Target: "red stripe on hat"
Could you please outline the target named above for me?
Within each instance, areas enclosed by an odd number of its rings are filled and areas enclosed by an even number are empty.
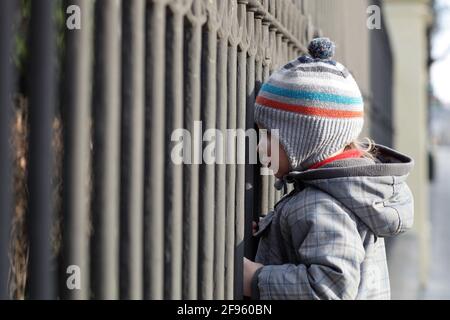
[[[322,161],[315,164],[309,168],[307,169],[316,169],[334,161],[339,160],[351,158],[360,158],[363,154],[362,150],[352,149],[351,150],[345,151],[335,156],[326,159]]]
[[[306,115],[318,116],[332,118],[352,118],[363,117],[363,111],[334,110],[336,109],[323,109],[315,107],[306,106],[289,104],[269,99],[259,95],[256,99],[257,103],[265,106],[286,111],[289,111]]]

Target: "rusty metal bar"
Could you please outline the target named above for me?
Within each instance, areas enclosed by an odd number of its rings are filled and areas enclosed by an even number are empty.
[[[123,34],[122,49],[122,112],[121,169],[120,240],[120,298],[125,299],[143,299],[143,247],[144,179],[144,140],[145,118],[145,75],[142,71],[145,65],[145,0],[135,0],[123,2],[122,30]]]
[[[56,84],[55,77],[55,30],[53,18],[54,0],[43,0],[31,3],[30,40],[30,94],[29,117],[30,121],[29,152],[30,159],[28,180],[29,200],[28,212],[29,248],[29,298],[34,299],[53,299],[55,295],[55,280],[52,271],[51,231],[53,214],[52,195],[53,154],[52,147],[52,126],[55,104],[55,88]]]
[[[13,45],[13,19],[16,9],[14,0],[5,0],[0,2],[0,103],[0,300],[9,299],[8,288],[8,280],[10,264],[9,257],[9,246],[10,230],[13,207],[12,168],[12,154],[10,144],[12,128],[13,92],[13,68],[11,62],[11,57]]]
[[[91,257],[92,267],[92,285],[93,299],[117,299],[119,291],[119,193],[120,171],[120,61],[120,40],[121,2],[117,0],[100,0],[96,2],[95,48],[93,124],[94,135],[93,184],[93,222],[92,253]]]
[[[92,37],[91,24],[93,13],[92,3],[88,0],[79,0],[75,1],[66,1],[66,5],[73,4],[78,5],[82,12],[81,30],[66,31],[66,54],[64,64],[65,73],[64,86],[65,103],[63,109],[65,127],[63,171],[63,224],[63,239],[62,270],[60,287],[60,294],[63,299],[88,299],[90,290],[89,253],[89,207],[90,195],[89,191],[90,139],[91,102],[92,68]],[[65,279],[69,276],[66,272],[67,268],[73,265],[78,266],[81,273],[81,288],[76,290],[68,290]]]
[[[162,84],[165,82],[165,39],[166,11],[165,4],[159,1],[147,3],[146,18],[146,66],[145,70],[146,78],[146,96],[145,169],[144,228],[144,295],[145,299],[162,299],[164,295],[164,204],[164,160],[165,138],[164,134],[165,112],[164,108],[165,88]]]

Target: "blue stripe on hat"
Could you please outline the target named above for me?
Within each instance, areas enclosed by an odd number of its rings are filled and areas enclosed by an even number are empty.
[[[319,100],[325,102],[331,102],[341,104],[362,104],[363,102],[362,97],[351,97],[319,92],[312,92],[300,90],[294,90],[283,88],[277,87],[267,83],[262,86],[261,90],[277,95],[289,98],[311,100]]]

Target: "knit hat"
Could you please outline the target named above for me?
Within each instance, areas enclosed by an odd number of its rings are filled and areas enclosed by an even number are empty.
[[[270,131],[274,129],[279,129],[279,140],[287,154],[290,162],[291,170],[303,171],[334,154],[359,136],[363,126],[363,100],[357,84],[347,69],[341,64],[333,60],[335,45],[327,38],[316,38],[311,41],[308,47],[309,55],[304,55],[288,63],[283,67],[272,74],[267,82],[263,84],[256,99],[255,108],[255,122]]]

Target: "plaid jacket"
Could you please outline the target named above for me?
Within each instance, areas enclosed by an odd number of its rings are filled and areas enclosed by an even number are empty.
[[[390,299],[390,288],[384,241],[383,237],[398,235],[413,226],[413,197],[405,181],[413,165],[413,159],[382,146],[378,146],[378,158],[376,162],[363,158],[336,161],[318,169],[301,172],[293,172],[286,176],[285,181],[294,183],[295,189],[280,200],[272,211],[260,220],[258,232],[254,235],[260,239],[255,261],[264,264],[255,274],[252,280],[252,298],[257,299]]]

